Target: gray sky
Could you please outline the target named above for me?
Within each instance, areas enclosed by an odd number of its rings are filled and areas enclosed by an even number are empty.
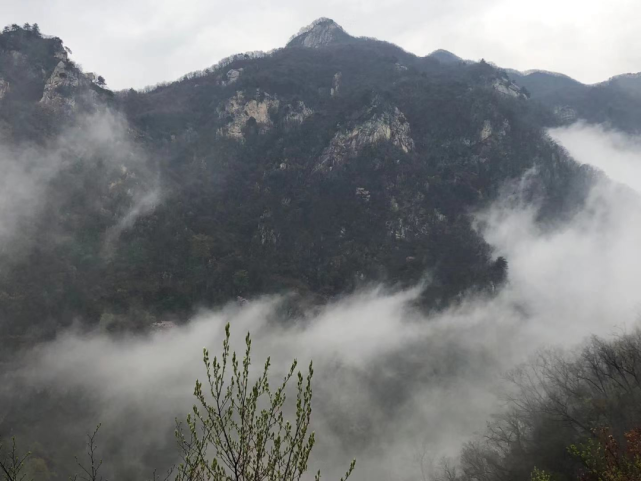
[[[202,69],[231,54],[252,50],[267,50],[284,45],[290,36],[320,16],[333,18],[352,35],[366,35],[393,42],[418,55],[424,55],[438,48],[447,49],[464,58],[490,60],[502,66],[524,70],[533,68],[560,71],[586,83],[599,82],[615,74],[641,71],[641,2],[637,0],[540,0],[536,2],[515,0],[321,0],[134,0],[0,0],[0,19],[3,24],[37,22],[44,33],[61,37],[74,53],[73,57],[87,71],[94,71],[103,75],[112,89],[139,87],[177,78],[190,71]]]

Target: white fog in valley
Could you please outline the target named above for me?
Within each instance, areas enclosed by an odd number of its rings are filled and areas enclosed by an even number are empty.
[[[616,183],[604,177],[592,190],[584,209],[569,221],[552,228],[536,224],[536,208],[519,202],[519,186],[506,190],[504,196],[485,211],[476,213],[477,225],[498,256],[505,256],[509,263],[509,283],[492,299],[467,298],[460,306],[427,318],[412,306],[420,288],[403,291],[374,288],[345,297],[294,322],[278,322],[280,298],[251,299],[248,303],[202,313],[186,325],[141,337],[114,340],[104,335],[67,332],[27,356],[26,366],[13,379],[70,392],[80,388],[95,409],[95,417],[76,429],[89,430],[94,422],[102,421],[105,444],[116,439],[122,453],[133,463],[147,450],[173,448],[171,434],[176,416],[181,418],[189,412],[195,378],[203,379],[202,349],[207,346],[214,356],[220,348],[225,323],[231,322],[233,348],[241,352],[245,333],[252,332],[256,373],[268,355],[272,355],[274,380],[278,380],[295,357],[303,368],[312,358],[315,366],[313,423],[319,443],[312,456],[312,469],[322,468],[326,479],[340,476],[352,458],[358,458],[354,479],[427,479],[433,466],[444,456],[456,457],[462,443],[481,433],[489,416],[501,408],[502,375],[541,349],[556,346],[572,350],[577,340],[595,334],[607,337],[634,329],[640,311],[641,259],[637,254],[641,239],[641,174],[641,142],[597,126],[579,124],[549,132],[577,161],[600,168]]]
[[[550,131],[551,136],[571,153],[573,157],[583,163],[591,165],[605,172],[612,180],[626,185],[641,193],[641,139],[620,133],[614,130],[607,129],[600,125],[592,125],[579,122],[569,127],[554,129]]]

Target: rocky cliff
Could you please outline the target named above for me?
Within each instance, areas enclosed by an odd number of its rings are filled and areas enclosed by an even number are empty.
[[[69,57],[68,51],[58,37],[43,37],[37,29],[14,27],[6,28],[0,38],[0,98],[7,116],[16,114],[16,110],[29,110],[41,108],[49,109],[55,114],[69,114],[73,111],[91,109],[108,102],[112,94],[95,83],[95,75],[83,73]],[[37,102],[41,107],[36,107]]]
[[[348,42],[354,38],[344,31],[342,27],[332,20],[328,18],[321,18],[304,28],[288,42],[287,47],[299,46],[309,48],[319,48],[330,45]]]
[[[360,119],[348,128],[337,132],[319,158],[315,171],[328,171],[343,164],[350,158],[358,156],[366,146],[375,146],[380,142],[388,142],[405,153],[409,153],[414,147],[414,142],[410,135],[410,126],[407,120],[397,107],[381,107],[380,99],[376,99],[363,113]]]

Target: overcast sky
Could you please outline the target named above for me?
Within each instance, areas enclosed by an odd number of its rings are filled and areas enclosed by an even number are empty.
[[[253,50],[268,50],[284,45],[292,34],[320,16],[333,18],[351,34],[370,36],[393,42],[418,55],[424,55],[438,48],[447,49],[464,58],[476,60],[484,58],[501,66],[524,70],[533,68],[560,71],[586,83],[602,81],[616,74],[641,71],[641,0],[358,0],[68,0],[0,0],[0,18],[3,24],[37,22],[44,33],[59,36],[73,51],[73,57],[85,70],[101,73],[112,89],[144,86],[162,81],[173,80],[190,71],[204,69],[230,54]]]

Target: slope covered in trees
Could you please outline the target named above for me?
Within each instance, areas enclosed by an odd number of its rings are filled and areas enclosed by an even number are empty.
[[[532,99],[551,109],[555,113],[556,121],[562,124],[568,124],[580,119],[593,123],[601,123],[622,131],[635,134],[641,133],[641,83],[638,74],[627,74],[613,77],[607,81],[592,85],[583,84],[571,78],[561,74],[541,71],[534,71],[523,73],[515,71],[509,71],[510,78],[516,83],[526,88],[532,94]]]
[[[544,126],[554,122],[554,114],[534,102],[500,70],[485,63],[441,62],[434,56],[419,58],[383,41],[351,37],[330,20],[321,20],[302,32],[287,47],[265,55],[236,56],[218,67],[145,92],[125,91],[112,95],[68,59],[60,41],[21,29],[10,29],[0,37],[3,58],[24,60],[2,65],[0,75],[8,86],[2,102],[7,147],[17,159],[34,143],[42,148],[38,156],[65,157],[38,187],[49,200],[33,212],[25,226],[33,241],[12,250],[0,280],[0,307],[3,336],[48,336],[77,317],[110,330],[142,328],[169,315],[184,318],[196,307],[216,305],[241,296],[293,291],[318,303],[372,282],[409,286],[429,275],[422,302],[430,309],[445,305],[470,290],[492,292],[506,279],[506,259],[495,262],[488,246],[472,227],[470,213],[491,201],[503,184],[532,170],[537,181],[531,195],[543,200],[543,217],[552,222],[576,207],[591,176],[545,135]],[[42,64],[31,95],[19,97],[21,110],[34,113],[26,133],[21,117],[8,108],[16,95],[14,69],[33,69]]]
[[[636,480],[641,473],[638,431],[641,424],[641,331],[635,331],[610,341],[594,338],[582,348],[572,353],[553,351],[543,352],[529,363],[514,369],[508,376],[508,387],[505,394],[506,409],[489,422],[487,430],[478,440],[469,443],[462,449],[460,469],[444,468],[440,477],[451,480],[516,480],[529,479],[535,468],[551,480]]]

